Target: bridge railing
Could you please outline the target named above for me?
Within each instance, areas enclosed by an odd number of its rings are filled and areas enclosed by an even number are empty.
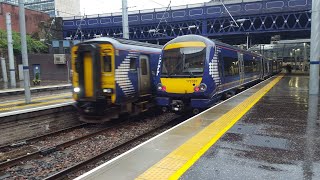
[[[161,8],[132,11],[129,12],[129,25],[152,24],[158,23],[164,19],[168,22],[186,21],[190,20],[199,19],[216,18],[229,16],[222,5],[220,1],[209,1],[211,2],[169,7],[171,8],[166,12],[166,8]],[[311,9],[311,0],[224,0],[224,3],[233,16],[247,16],[257,14],[277,13],[281,12],[298,11]],[[71,30],[76,28],[80,25],[84,28],[99,28],[100,26],[107,27],[121,26],[122,19],[120,11],[116,13],[111,13],[82,16],[75,16],[64,19],[63,25],[65,30]]]
[[[179,10],[183,9],[200,7],[211,6],[221,5],[221,4],[220,0],[213,0],[213,1],[201,3],[184,5],[176,6],[172,6],[171,5],[170,10]],[[111,16],[116,16],[121,15],[121,12],[115,12],[111,13],[107,13],[90,15],[80,16],[76,16],[64,17],[63,20],[68,20],[86,18],[104,17]],[[165,8],[157,8],[141,10],[129,11],[128,14],[137,14],[155,12],[161,12],[166,11],[167,8],[163,7]],[[228,4],[233,4],[242,3],[253,2],[270,1],[274,1],[272,0],[222,0],[223,3],[227,5]]]

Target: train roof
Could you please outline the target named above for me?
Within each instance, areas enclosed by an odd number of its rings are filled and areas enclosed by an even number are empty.
[[[92,39],[82,42],[83,43],[98,42],[96,43],[103,42],[109,42],[115,46],[117,47],[121,47],[123,45],[128,45],[137,46],[145,48],[152,48],[161,50],[163,46],[149,43],[147,43],[136,41],[125,39],[109,37],[99,37],[101,38],[96,38]]]
[[[179,36],[171,40],[164,45],[165,46],[169,44],[180,42],[195,41],[199,41],[204,42],[207,46],[211,44],[212,45],[213,45],[213,41],[205,37],[197,35],[182,35],[184,36]]]
[[[185,36],[180,36],[172,40],[165,44],[165,46],[169,44],[180,42],[191,41],[199,41],[204,42],[207,46],[210,45],[216,45],[225,47],[239,51],[245,52],[259,56],[262,56],[259,54],[253,53],[253,52],[242,49],[239,48],[219,41],[218,40],[210,39],[206,37],[198,35],[183,35]]]

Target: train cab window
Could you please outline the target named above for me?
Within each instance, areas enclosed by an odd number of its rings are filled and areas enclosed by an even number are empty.
[[[137,63],[136,65],[137,61],[137,58],[130,58],[130,71],[136,71],[137,69]]]
[[[231,57],[225,56],[223,57],[224,67],[224,75],[227,76],[234,76],[239,75],[239,62],[237,58],[235,57]]]
[[[206,56],[206,48],[202,47],[184,47],[182,48],[178,48],[166,50],[165,50],[163,54],[162,73],[163,76],[173,77],[171,76],[180,77],[199,77],[203,76],[204,68],[204,63]]]
[[[111,72],[112,71],[111,56],[103,56],[103,68],[104,72]]]
[[[147,75],[148,74],[147,69],[147,59],[143,58],[141,58],[140,61],[141,74],[143,75]]]

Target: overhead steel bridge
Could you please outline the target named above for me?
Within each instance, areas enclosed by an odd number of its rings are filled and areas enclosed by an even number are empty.
[[[158,42],[167,41],[177,36],[189,34],[197,34],[213,38],[226,38],[231,37],[233,41],[239,39],[249,36],[256,41],[261,40],[260,43],[274,35],[278,35],[289,38],[294,35],[297,38],[302,38],[309,37],[311,28],[311,6],[312,0],[225,0],[224,5],[220,2],[213,2],[166,8],[136,11],[129,12],[129,27],[130,39],[144,41]],[[63,22],[64,37],[74,39],[90,39],[97,35],[117,37],[122,37],[122,20],[121,13],[113,13],[111,14],[102,14],[90,16],[65,18]],[[231,15],[226,11],[225,6]],[[234,20],[230,17],[234,17]]]

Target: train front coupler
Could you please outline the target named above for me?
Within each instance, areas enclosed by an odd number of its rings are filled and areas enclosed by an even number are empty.
[[[171,106],[171,110],[175,112],[182,112],[184,110],[185,106],[184,102],[181,100],[172,100]]]

